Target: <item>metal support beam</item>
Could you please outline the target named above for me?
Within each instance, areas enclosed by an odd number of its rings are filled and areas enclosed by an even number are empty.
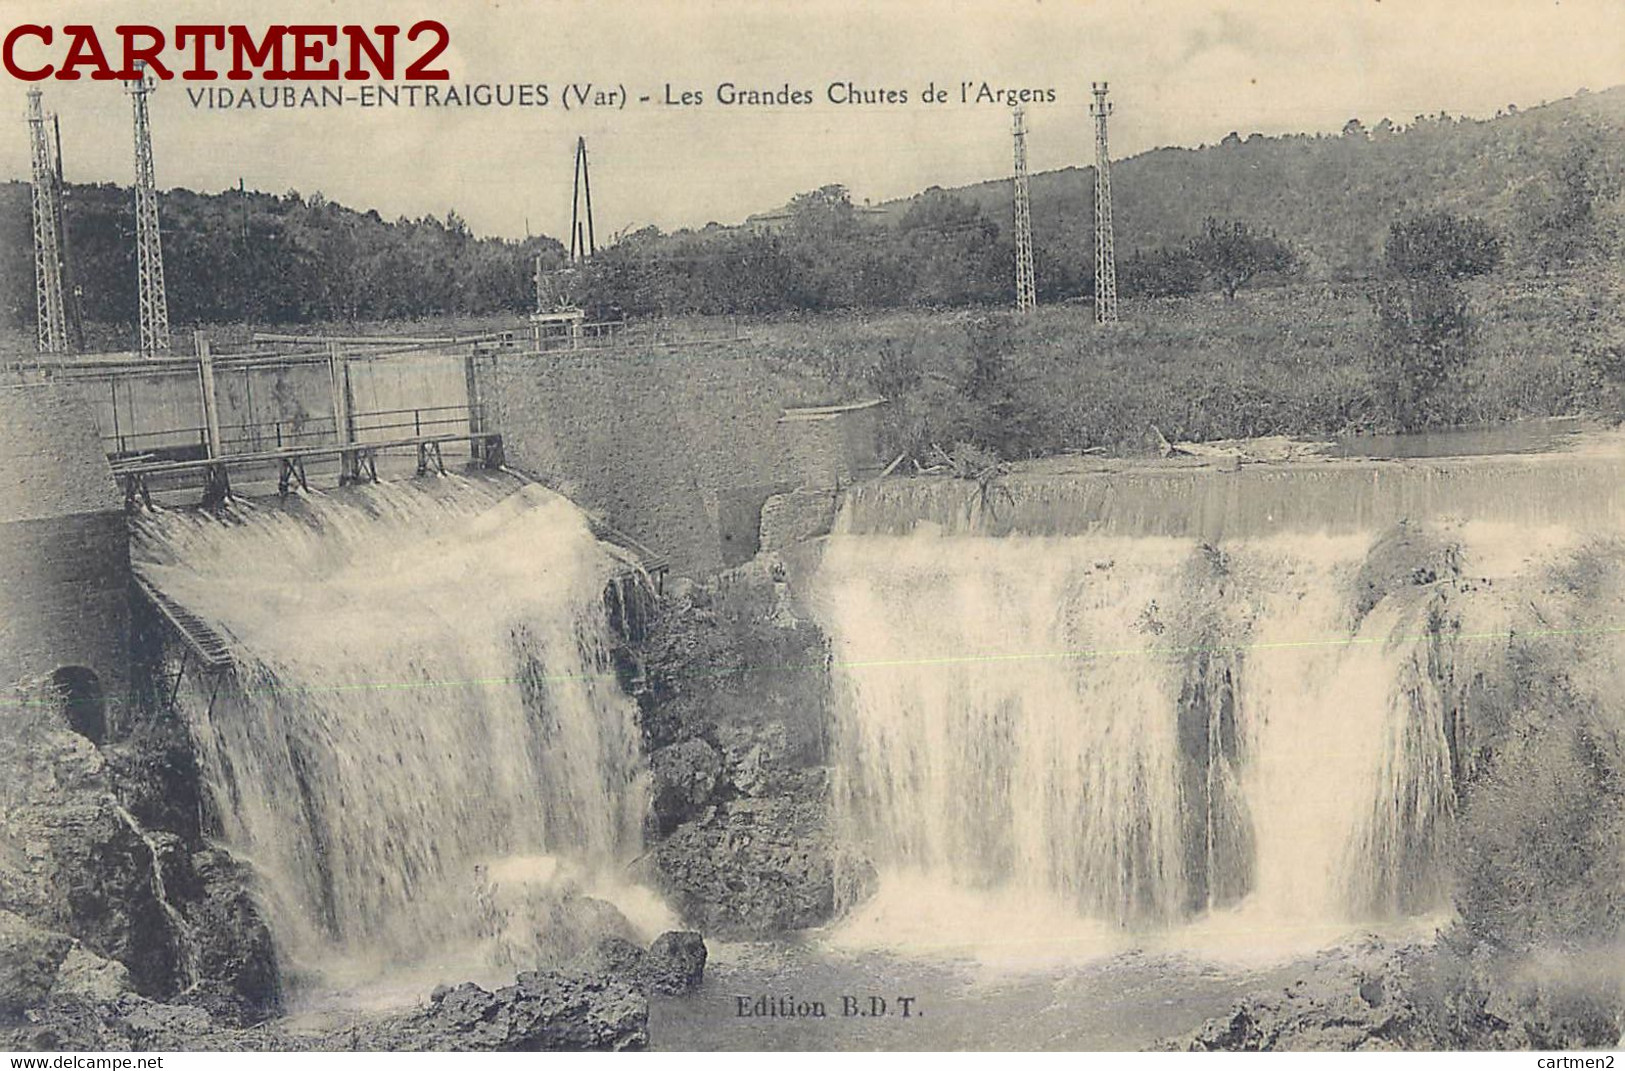
[[[337,442],[342,446],[354,442],[354,429],[349,406],[349,379],[347,362],[340,344],[334,342],[327,345],[330,380],[330,389]],[[346,451],[341,454],[341,483],[353,482],[357,477],[354,452]]]
[[[208,341],[200,330],[193,335],[199,362],[200,386],[207,456],[217,458],[223,455],[214,372],[214,364]]]

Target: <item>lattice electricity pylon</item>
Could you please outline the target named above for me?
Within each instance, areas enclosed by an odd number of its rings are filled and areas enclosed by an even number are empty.
[[[1091,84],[1095,101],[1091,108],[1095,123],[1096,168],[1095,197],[1095,310],[1097,323],[1117,322],[1118,306],[1107,128],[1107,119],[1113,108],[1106,100],[1108,84],[1101,82]]]
[[[138,288],[140,324],[140,349],[143,356],[151,357],[170,350],[169,327],[160,234],[158,205],[147,98],[154,88],[154,81],[148,77],[144,64],[138,61],[139,77],[125,86],[132,99],[134,121],[135,191],[138,255]]]
[[[38,348],[41,353],[62,353],[68,350],[59,225],[61,220],[55,171],[46,130],[40,90],[31,88],[28,92],[27,120],[30,132],[32,165],[32,214],[37,300]]]
[[[593,256],[596,251],[587,149],[584,137],[578,137],[575,158],[575,166],[571,229],[570,263],[577,264]]]
[[[1017,312],[1028,312],[1036,306],[1036,294],[1031,229],[1029,186],[1023,110],[1018,106],[1013,112],[1016,304]]]
[[[52,115],[56,224],[69,346],[73,352],[85,351],[85,338],[81,290],[75,279],[68,230],[66,224],[66,208],[68,197],[64,176],[62,142],[59,116]]]

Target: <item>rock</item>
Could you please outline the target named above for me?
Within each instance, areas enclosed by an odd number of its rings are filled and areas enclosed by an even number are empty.
[[[558,965],[583,955],[605,940],[613,938],[631,942],[636,930],[627,918],[612,903],[589,896],[572,894],[565,897],[549,915],[546,943],[553,955],[542,958],[545,965]]]
[[[635,928],[614,905],[599,899],[572,892],[535,907],[533,911],[511,913],[498,939],[503,950],[499,961],[509,963],[519,969],[559,969],[583,960],[601,943],[612,938],[631,942],[636,935]],[[533,926],[522,925],[518,920],[536,920]]]
[[[182,1050],[193,1049],[198,1038],[210,1033],[215,1027],[214,1020],[203,1007],[162,1003],[131,996],[120,1002],[121,1023],[144,1048]]]
[[[1307,968],[1304,975],[1280,992],[1257,994],[1244,999],[1227,1015],[1212,1019],[1188,1037],[1170,1047],[1185,1051],[1354,1051],[1433,1048],[1435,1041],[1405,993],[1403,967],[1396,954],[1373,941],[1327,954]]]
[[[438,989],[439,997],[432,1002],[420,1022],[408,1025],[407,1029],[416,1029],[437,1041],[443,1041],[445,1049],[478,1050],[499,1050],[507,1048],[507,1024],[499,1021],[499,1002],[495,995],[472,983],[464,983],[444,990]]]
[[[575,973],[546,971],[520,973],[515,984],[492,993],[470,982],[451,988],[423,1009],[382,1023],[369,1024],[351,1039],[357,1047],[420,1051],[522,1051],[629,1050],[647,1047],[647,999],[630,982]]]
[[[701,933],[689,931],[671,931],[663,934],[653,942],[643,962],[642,976],[650,993],[666,995],[679,995],[693,991],[701,984],[707,959],[707,949]]]
[[[822,796],[826,790],[827,775],[822,766],[808,764],[809,754],[815,748],[808,740],[795,738],[783,722],[765,721],[759,724],[725,723],[715,727],[723,758],[723,780],[736,794],[755,797],[788,796],[811,798]]]
[[[270,929],[250,891],[250,876],[246,867],[223,850],[208,850],[191,855],[188,868],[194,877],[195,896],[188,908],[191,919],[191,937],[196,943],[197,984],[188,998],[226,1022],[245,1024],[259,1022],[281,1009],[281,993],[278,967]]]
[[[1355,612],[1357,620],[1364,617],[1383,599],[1411,588],[1425,587],[1438,581],[1457,577],[1460,573],[1460,554],[1458,549],[1418,526],[1402,521],[1383,533],[1368,553],[1355,578]]]
[[[736,750],[728,756],[727,771],[729,784],[739,795],[756,796],[769,794],[774,785],[773,772],[769,766],[766,749],[761,744],[750,744],[742,750]]]
[[[72,939],[66,935],[44,929],[8,911],[0,911],[0,1012],[15,1013],[37,1006],[45,1001],[73,944]]]
[[[1479,975],[1485,991],[1484,1012],[1507,1027],[1504,1036],[1495,1039],[1498,1047],[1552,1050],[1607,1048],[1617,1039],[1625,1022],[1625,996],[1619,989],[1616,964],[1601,971],[1582,956],[1571,957],[1547,952],[1504,961]]]
[[[95,954],[76,941],[62,963],[50,992],[52,1002],[111,1003],[134,991],[128,969],[121,964]]]
[[[641,980],[644,975],[648,956],[644,949],[629,939],[618,936],[607,936],[601,938],[570,966],[583,974],[602,977]]]
[[[182,718],[158,717],[139,722],[129,738],[101,748],[121,801],[145,828],[174,832],[194,846],[201,841],[202,779],[194,746]]]
[[[775,794],[784,787],[785,774],[794,768],[790,759],[791,746],[784,725],[770,724],[747,727],[731,725],[719,728],[719,737],[722,743],[726,781],[739,795],[762,796]]]
[[[660,830],[665,833],[692,817],[710,800],[722,770],[722,758],[716,749],[704,740],[693,738],[656,750],[650,757],[652,777],[651,805]]]
[[[45,1051],[69,1049],[83,1051],[504,1051],[641,1049],[647,1046],[647,997],[630,980],[594,977],[577,971],[521,973],[513,985],[491,992],[470,983],[438,989],[426,1006],[406,1012],[358,1012],[334,1027],[291,1029],[279,1020],[244,1028],[223,1023],[198,1006],[156,1002],[129,993],[111,1001],[54,1000],[28,1013],[27,1021],[0,1032],[0,1049]]]
[[[832,919],[850,891],[844,887],[840,853],[827,827],[825,797],[817,795],[800,797],[743,798],[730,801],[702,820],[682,824],[656,850],[658,882],[688,923],[703,932],[724,937],[762,937],[820,925]]]
[[[92,1005],[79,1003],[51,1006],[47,1012],[32,1012],[15,1027],[0,1033],[0,1050],[43,1052],[68,1050],[87,1051],[132,1050],[128,1037],[105,1026]]]
[[[49,834],[56,867],[55,884],[69,911],[66,929],[96,953],[125,964],[138,991],[152,998],[174,993],[186,984],[175,925],[159,900],[154,877],[154,845],[165,863],[184,863],[184,853],[175,851],[175,838],[165,834],[151,835],[152,846],[121,812],[111,795],[97,799],[71,802],[60,808]],[[172,867],[165,870],[165,878],[176,877],[178,889],[189,880]]]
[[[814,490],[802,489],[769,497],[764,503],[761,512],[759,530],[759,546],[763,555],[782,550],[797,543],[829,534],[836,516],[839,496],[834,490]]]
[[[81,940],[89,951],[125,964],[136,987],[154,996],[180,988],[180,967],[171,928],[153,887],[153,852],[115,794],[115,773],[105,754],[85,737],[52,724],[48,718],[9,723],[0,735],[0,777],[12,790],[4,828],[0,833],[0,891],[8,907]],[[166,850],[178,844],[175,836],[152,830],[153,843]]]
[[[512,996],[514,1033],[520,1050],[572,1050],[613,1051],[640,1050],[647,1047],[648,1000],[629,983],[619,980],[602,980],[551,973],[530,972],[519,976],[516,987],[499,991],[498,998]]]

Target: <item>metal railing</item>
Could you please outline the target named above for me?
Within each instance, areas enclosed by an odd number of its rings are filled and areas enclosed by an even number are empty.
[[[365,433],[393,432],[385,438],[399,438],[408,432],[415,437],[438,434],[451,430],[478,430],[483,427],[483,406],[443,405],[358,413],[351,419],[357,442],[365,442]]]
[[[303,416],[273,420],[220,425],[222,454],[255,452],[267,449],[293,449],[301,446],[326,444],[337,441],[335,419],[330,416]]]
[[[553,324],[533,333],[533,341],[539,350],[545,352],[573,349],[596,349],[639,345],[671,347],[744,341],[746,336],[741,332],[737,319],[731,319],[725,327],[716,331],[696,331],[689,325],[664,322],[631,322],[620,320],[580,324],[574,331],[566,324]]]
[[[176,450],[207,449],[207,429],[200,425],[140,432],[124,432],[100,435],[104,450],[109,457],[121,457],[161,450]]]
[[[367,438],[391,440],[426,437],[461,431],[480,432],[484,426],[483,406],[443,405],[354,413],[351,418],[353,437],[358,445],[367,445]],[[302,416],[220,425],[222,457],[271,451],[296,451],[300,449],[332,446],[340,443],[334,416]],[[139,432],[123,432],[100,436],[107,456],[121,458],[152,453],[208,451],[208,428],[201,425]]]

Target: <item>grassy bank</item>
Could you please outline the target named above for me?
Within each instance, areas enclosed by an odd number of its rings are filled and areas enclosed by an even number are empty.
[[[1381,398],[1376,316],[1365,283],[1304,285],[1241,293],[1233,304],[1216,295],[1124,303],[1120,325],[1097,327],[1088,304],[1047,306],[1022,319],[1002,310],[785,318],[749,325],[750,336],[763,355],[815,369],[833,380],[890,397],[886,446],[893,454],[963,441],[995,449],[1006,458],[1093,448],[1139,450],[1153,425],[1173,441],[1279,434],[1310,436],[1393,429]],[[1594,271],[1560,276],[1493,277],[1468,286],[1474,322],[1471,359],[1440,390],[1434,426],[1585,413],[1613,418],[1625,396],[1625,281],[1615,272]]]

